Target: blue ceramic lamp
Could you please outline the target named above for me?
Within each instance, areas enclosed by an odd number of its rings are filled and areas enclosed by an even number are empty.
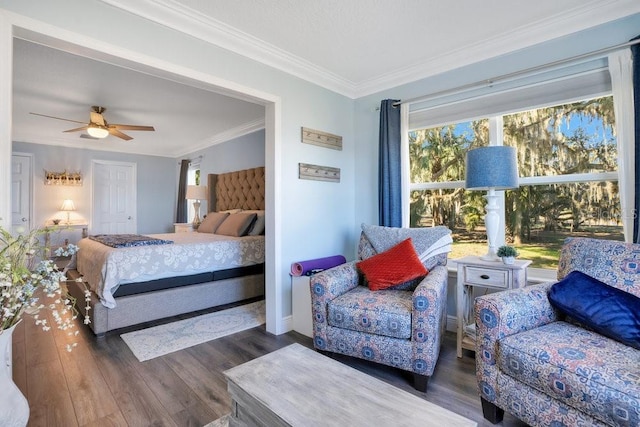
[[[515,148],[506,146],[488,146],[467,151],[466,160],[465,188],[469,190],[486,190],[487,194],[485,197],[487,201],[485,220],[488,244],[488,253],[480,258],[486,260],[497,260],[496,252],[497,248],[496,244],[499,222],[499,217],[496,190],[518,188],[518,174]]]

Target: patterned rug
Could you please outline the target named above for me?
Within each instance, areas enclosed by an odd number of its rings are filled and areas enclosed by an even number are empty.
[[[137,358],[141,362],[238,332],[265,324],[265,301],[260,301],[224,310],[141,330],[123,334],[121,336]]]

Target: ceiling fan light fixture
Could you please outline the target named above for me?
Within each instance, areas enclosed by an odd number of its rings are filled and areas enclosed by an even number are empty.
[[[97,138],[104,138],[108,136],[109,132],[107,128],[100,126],[92,125],[87,128],[87,133],[91,136]]]

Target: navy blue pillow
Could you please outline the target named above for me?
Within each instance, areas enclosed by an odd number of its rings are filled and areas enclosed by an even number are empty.
[[[575,320],[601,334],[640,350],[640,298],[604,283],[580,271],[572,271],[563,279],[552,286],[548,296],[552,305]]]

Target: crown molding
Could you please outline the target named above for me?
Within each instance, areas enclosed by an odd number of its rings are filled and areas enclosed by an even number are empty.
[[[235,127],[219,133],[209,138],[207,138],[196,145],[190,146],[188,151],[182,151],[171,154],[174,157],[178,157],[197,152],[197,151],[205,149],[209,147],[223,143],[242,136],[247,135],[265,128],[265,117],[249,122],[247,122]]]
[[[318,65],[294,55],[266,42],[187,7],[174,0],[100,0],[107,4],[218,46],[353,99],[365,96],[501,55],[528,47],[640,12],[640,3],[636,0],[591,0],[575,9],[564,10],[549,18],[535,22],[500,36],[482,40],[435,58],[361,82],[352,82]]]
[[[330,90],[354,98],[354,84],[348,80],[318,65],[297,56],[244,32],[196,11],[172,0],[101,0],[102,2],[202,40],[230,51],[318,85]]]

